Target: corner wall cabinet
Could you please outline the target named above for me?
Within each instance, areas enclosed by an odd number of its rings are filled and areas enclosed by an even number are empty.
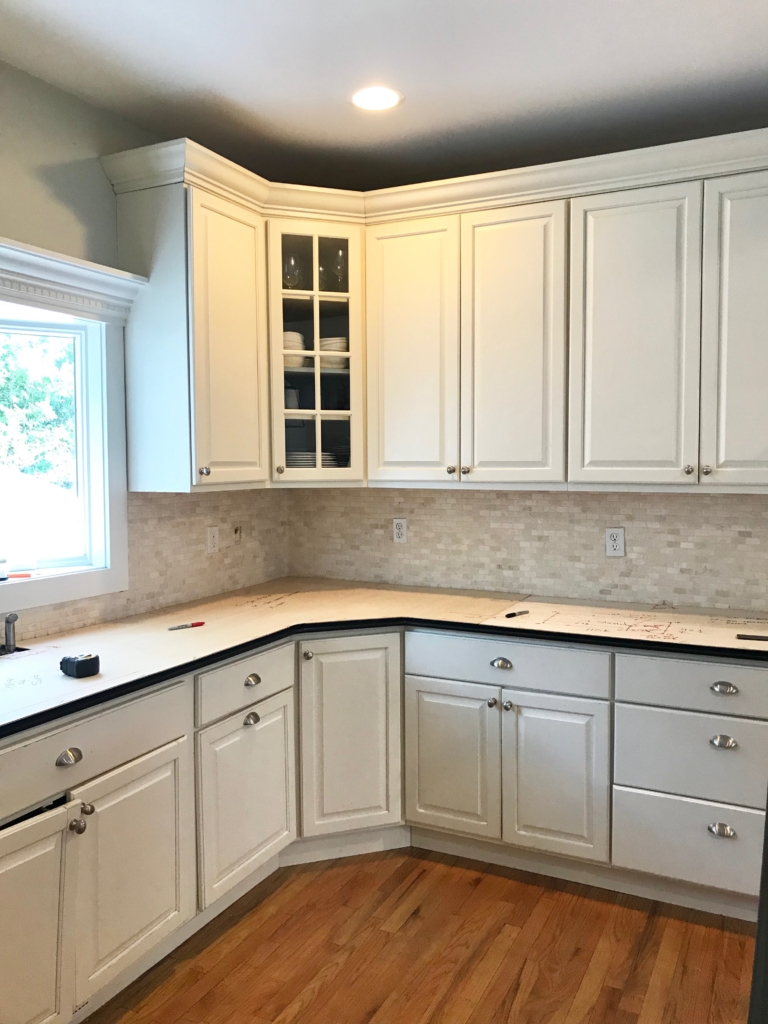
[[[309,837],[401,822],[401,638],[397,633],[300,642],[302,835]]]
[[[261,484],[269,478],[268,424],[266,271],[263,217],[248,208],[191,186],[171,184],[118,195],[119,260],[123,266],[142,267],[150,280],[133,309],[126,331],[126,374],[129,486],[134,491],[178,491]]]
[[[272,424],[274,479],[281,482],[322,481],[363,481],[364,473],[363,375],[361,229],[353,225],[284,220],[269,220],[269,281],[272,381]]]

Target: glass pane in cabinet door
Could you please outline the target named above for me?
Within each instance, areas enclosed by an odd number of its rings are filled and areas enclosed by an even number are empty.
[[[348,357],[342,356],[320,355],[320,385],[321,407],[324,411],[350,411],[350,384],[349,361]]]
[[[320,350],[330,352],[349,352],[349,305],[347,299],[339,300],[321,299],[319,303],[319,326]]]
[[[318,243],[319,273],[319,290],[325,292],[349,292],[348,255],[348,239],[325,238],[321,237]]]
[[[351,436],[349,419],[322,419],[321,424],[322,462],[323,468],[349,468],[351,464]]]
[[[315,386],[314,358],[284,354],[284,398],[286,410],[297,409],[314,410],[316,401]]]
[[[316,427],[314,419],[285,419],[285,430],[286,468],[316,468]]]
[[[282,235],[282,287],[287,290],[297,290],[312,291],[314,287],[313,260],[313,236],[293,235]]]
[[[283,297],[283,349],[287,352],[293,352],[313,349],[315,336],[314,323],[314,304],[312,299]]]

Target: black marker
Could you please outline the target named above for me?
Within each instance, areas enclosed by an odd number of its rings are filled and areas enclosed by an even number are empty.
[[[519,611],[515,611],[508,613],[504,616],[507,618],[511,618],[529,614],[529,610],[521,610]]]
[[[768,635],[737,634],[736,638],[740,640],[755,641],[764,641],[768,642]]]

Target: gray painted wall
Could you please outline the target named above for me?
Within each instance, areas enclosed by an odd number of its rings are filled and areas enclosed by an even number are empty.
[[[0,61],[0,236],[107,265],[117,265],[115,196],[98,160],[99,156],[148,144],[158,140],[118,117],[99,110],[76,98]]]

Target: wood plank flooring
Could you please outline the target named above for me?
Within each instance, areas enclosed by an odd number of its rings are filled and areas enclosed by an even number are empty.
[[[742,1024],[747,1018],[754,946],[754,926],[579,885],[411,849],[281,869],[91,1017],[87,1024],[698,1024]]]

